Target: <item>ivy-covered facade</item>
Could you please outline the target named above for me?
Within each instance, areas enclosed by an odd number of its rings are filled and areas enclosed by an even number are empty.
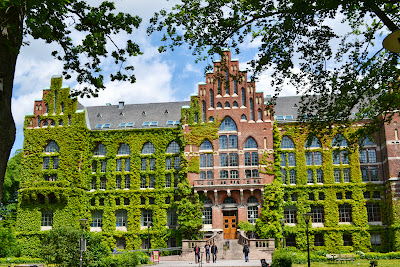
[[[199,91],[186,102],[143,104],[126,104],[84,107],[75,99],[69,98],[70,88],[62,85],[62,77],[53,76],[50,87],[43,90],[43,98],[35,99],[34,112],[25,116],[23,169],[23,180],[19,191],[18,236],[26,254],[36,255],[44,231],[63,226],[79,227],[78,218],[88,218],[86,230],[98,233],[109,246],[127,249],[172,247],[179,245],[182,239],[195,239],[221,232],[226,239],[235,239],[239,221],[254,223],[258,238],[275,238],[282,245],[306,248],[306,227],[302,214],[311,212],[310,243],[314,249],[333,252],[361,250],[387,251],[400,249],[398,190],[400,151],[397,130],[398,117],[371,137],[361,141],[360,145],[349,145],[348,137],[358,125],[351,126],[342,135],[336,132],[322,133],[318,136],[311,135],[307,126],[296,123],[298,97],[278,98],[275,106],[270,105],[269,98],[255,88],[256,84],[248,79],[246,70],[240,70],[238,60],[232,59],[230,51],[225,51],[224,57],[214,63],[214,71],[206,73],[206,82],[199,83]]]

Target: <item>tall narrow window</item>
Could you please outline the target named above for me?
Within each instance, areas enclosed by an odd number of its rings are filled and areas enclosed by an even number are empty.
[[[214,108],[214,95],[213,90],[210,90],[210,107],[213,108]]]
[[[258,120],[262,120],[262,113],[261,109],[258,109]]]
[[[237,90],[237,82],[235,78],[233,81],[233,94],[237,94],[238,93]]]
[[[254,120],[254,105],[253,100],[254,99],[250,98],[250,120]]]
[[[242,88],[241,91],[242,106],[246,106],[246,92],[244,88]]]
[[[219,78],[218,78],[217,82],[218,90],[218,95],[221,95],[221,82]]]
[[[55,92],[55,96],[54,109],[54,113],[56,113],[57,105],[58,92]]]

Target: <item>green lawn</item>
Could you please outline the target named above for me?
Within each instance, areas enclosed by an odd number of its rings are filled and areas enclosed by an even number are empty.
[[[370,260],[355,260],[353,263],[349,262],[340,264],[337,262],[333,263],[321,262],[322,263],[316,262],[311,262],[311,267],[354,267],[358,266],[363,267],[369,267],[370,265]],[[400,260],[377,260],[378,262],[378,267],[399,267],[400,265]],[[307,267],[307,264],[294,264],[293,267]]]

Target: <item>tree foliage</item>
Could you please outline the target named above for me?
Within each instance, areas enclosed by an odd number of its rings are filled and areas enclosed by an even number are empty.
[[[77,82],[84,85],[82,89],[75,90],[73,96],[96,96],[99,91],[105,88],[104,83],[105,78],[101,64],[107,57],[111,57],[117,68],[111,71],[110,76],[111,80],[135,82],[135,77],[133,73],[134,67],[127,64],[127,57],[142,54],[138,45],[129,39],[122,45],[117,42],[115,36],[121,32],[132,33],[134,29],[139,27],[142,18],[120,12],[116,14],[114,3],[107,1],[101,2],[99,6],[93,6],[82,0],[1,0],[0,5],[0,78],[4,88],[0,93],[0,126],[1,130],[0,135],[0,200],[2,196],[5,168],[15,137],[15,126],[11,111],[11,102],[16,63],[21,46],[30,44],[26,41],[30,38],[43,40],[47,43],[55,43],[59,45],[59,49],[50,53],[64,64],[62,73],[67,80],[75,74]]]
[[[399,55],[384,51],[380,43],[382,36],[398,29],[400,21],[400,3],[392,0],[329,0],[325,1],[313,0],[279,0],[275,1],[231,0],[224,1],[214,0],[201,1],[184,0],[170,11],[162,10],[153,17],[148,32],[163,31],[165,44],[158,50],[163,51],[187,44],[199,60],[221,55],[224,47],[234,48],[238,54],[243,43],[250,41],[258,44],[258,55],[249,63],[255,79],[264,71],[271,71],[272,80],[271,85],[278,93],[288,84],[293,85],[302,96],[303,104],[299,111],[303,120],[321,128],[334,122],[347,126],[355,120],[370,118],[372,127],[367,127],[361,131],[374,132],[384,121],[390,121],[392,115],[389,111],[396,111],[400,103],[398,71]],[[341,20],[339,25],[332,19]]]

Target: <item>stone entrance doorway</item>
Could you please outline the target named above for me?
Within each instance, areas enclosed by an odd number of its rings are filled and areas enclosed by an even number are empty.
[[[224,239],[236,239],[237,237],[237,211],[224,211],[223,214],[223,225]]]

